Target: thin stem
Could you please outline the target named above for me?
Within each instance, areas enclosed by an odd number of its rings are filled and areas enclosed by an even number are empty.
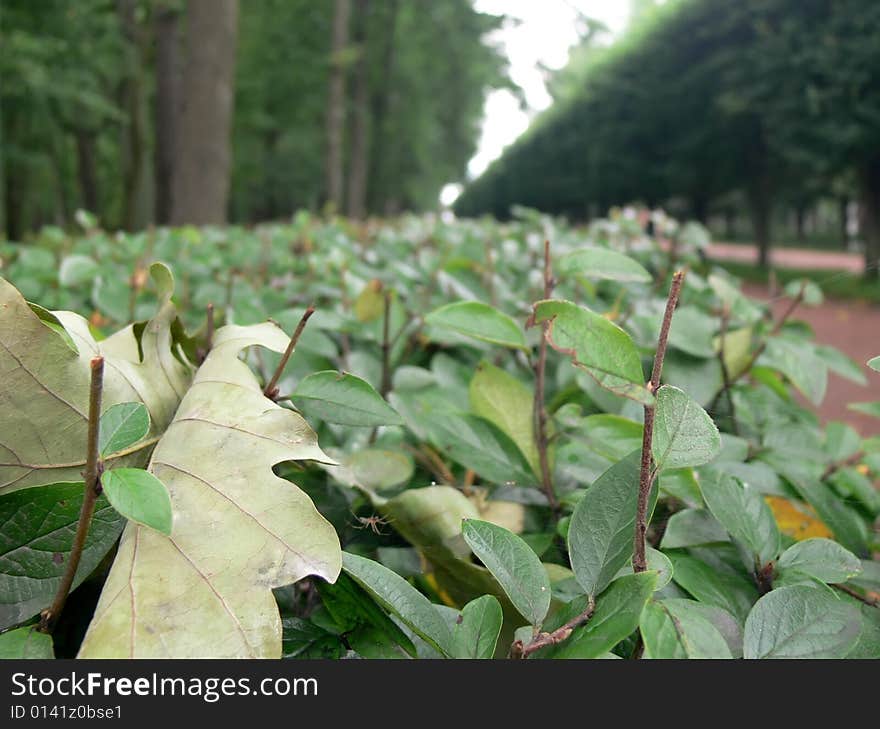
[[[84,473],[84,497],[74,538],[65,571],[51,606],[42,612],[40,617],[39,630],[45,633],[51,633],[62,611],[74,581],[88,534],[97,499],[100,492],[100,474],[102,467],[98,454],[99,429],[103,384],[104,358],[99,356],[91,360],[90,400],[89,405],[86,466]]]
[[[865,596],[843,584],[835,584],[831,586],[844,593],[869,606],[880,608],[880,599]]]
[[[391,389],[391,379],[390,356],[391,348],[390,329],[391,307],[391,291],[387,288],[384,293],[383,330],[381,350],[382,348],[382,370],[380,394],[385,398]]]
[[[208,303],[206,307],[206,331],[203,346],[199,347],[197,351],[197,358],[199,364],[203,363],[208,354],[212,348],[215,329],[214,314],[214,307],[213,303]]]
[[[587,622],[593,615],[595,608],[595,600],[589,596],[587,608],[581,613],[556,630],[549,633],[545,632],[540,633],[529,643],[525,645],[520,641],[515,641],[511,649],[510,657],[514,659],[523,659],[542,648],[557,644],[566,640],[570,637],[574,629]]]
[[[547,352],[547,340],[550,324],[548,320],[542,323],[542,334],[539,346],[538,359],[535,368],[535,388],[533,404],[533,418],[535,434],[535,441],[538,453],[541,479],[541,487],[546,496],[554,516],[558,516],[559,510],[559,504],[555,494],[549,462],[548,450],[549,442],[547,434],[547,424],[548,418],[545,401],[545,387]],[[549,240],[545,240],[544,246],[543,289],[543,295],[546,300],[551,297],[555,283],[552,274]]]
[[[830,477],[839,470],[856,464],[863,459],[865,455],[864,451],[860,451],[846,458],[830,463],[823,473],[821,479],[823,481]]]
[[[655,407],[653,403],[644,407],[644,423],[638,496],[634,544],[633,568],[636,573],[647,571],[646,555],[647,512],[650,493],[655,474],[653,469],[652,446]],[[685,275],[685,271],[678,271],[673,276],[658,340],[658,344],[650,380],[647,384],[648,389],[653,395],[659,387],[667,345],[669,331]]]
[[[383,328],[381,348],[382,354],[382,366],[381,375],[380,394],[383,399],[386,398],[391,389],[391,378],[390,355],[392,344],[390,334],[391,296],[391,291],[386,288],[384,292],[383,303]],[[369,444],[374,444],[377,438],[379,430],[376,426],[372,431],[369,440]]]
[[[803,300],[805,291],[806,281],[802,282],[798,294],[791,301],[786,309],[774,324],[769,334],[764,337],[749,360],[748,364],[736,379],[740,378],[751,371],[755,365],[758,359],[765,350],[770,336],[774,336],[778,334],[797,307]]]
[[[279,391],[277,385],[290,357],[292,354],[309,319],[315,311],[314,305],[310,305],[303,314],[273,375],[263,392],[266,397],[274,400],[278,397]]]
[[[725,355],[726,337],[728,329],[730,313],[729,306],[725,305],[722,311],[720,320],[719,347],[718,356],[722,372],[723,386],[723,391],[726,395],[729,407],[732,427],[735,435],[739,436],[739,427],[736,415],[735,405],[731,389],[732,382],[727,364]]]

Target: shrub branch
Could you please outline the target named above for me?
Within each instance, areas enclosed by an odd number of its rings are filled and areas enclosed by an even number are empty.
[[[541,632],[529,643],[525,644],[520,640],[515,641],[511,649],[510,655],[511,659],[522,659],[527,658],[533,653],[543,648],[560,643],[568,639],[576,628],[585,623],[592,617],[595,609],[595,599],[591,596],[588,600],[588,604],[585,610],[559,628],[551,632]]]
[[[97,499],[101,491],[100,478],[102,467],[98,454],[99,428],[103,386],[104,358],[99,356],[91,359],[91,373],[86,464],[84,474],[84,497],[74,538],[66,569],[51,606],[40,614],[39,632],[51,633],[63,609],[74,581],[88,534]]]
[[[647,570],[646,555],[647,510],[650,492],[654,477],[652,453],[652,442],[655,413],[655,403],[644,405],[644,423],[634,545],[633,567],[636,574]],[[659,387],[667,345],[669,331],[685,275],[685,271],[677,271],[673,276],[658,340],[658,344],[650,380],[647,384],[648,389],[653,395]]]
[[[309,319],[315,311],[314,305],[310,305],[304,312],[272,377],[263,392],[266,397],[274,400],[278,399],[279,391],[277,384],[290,358]]]
[[[538,359],[535,368],[535,386],[533,406],[533,416],[536,448],[538,452],[542,489],[546,496],[551,509],[554,515],[558,515],[559,505],[553,485],[548,456],[549,442],[547,431],[547,423],[548,417],[545,402],[545,387],[548,338],[550,322],[546,321],[542,323],[542,334],[539,345]],[[543,299],[549,299],[552,294],[555,283],[552,274],[549,240],[545,240],[544,246],[543,289]]]

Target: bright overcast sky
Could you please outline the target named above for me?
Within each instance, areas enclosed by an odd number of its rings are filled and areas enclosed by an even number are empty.
[[[615,36],[626,27],[630,13],[630,0],[473,0],[477,11],[512,17],[492,38],[507,56],[512,80],[523,89],[529,111],[523,111],[516,97],[510,91],[493,91],[487,96],[483,128],[477,152],[468,165],[469,176],[476,177],[512,142],[525,131],[534,115],[549,106],[551,99],[546,89],[541,66],[557,69],[567,64],[569,47],[578,41],[578,15],[582,14],[603,22]],[[445,187],[441,198],[446,204],[458,194],[458,186]]]

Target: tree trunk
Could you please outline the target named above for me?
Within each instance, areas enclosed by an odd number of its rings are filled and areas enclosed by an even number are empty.
[[[842,250],[848,250],[849,244],[848,216],[849,204],[849,199],[845,196],[838,199],[838,216],[840,243]]]
[[[758,264],[764,268],[769,266],[771,206],[768,180],[764,177],[759,177],[750,183],[749,194],[749,202],[753,236],[758,250]]]
[[[172,208],[172,190],[176,140],[180,107],[180,15],[173,5],[163,5],[157,8],[155,24],[156,42],[156,56],[155,163],[155,216],[157,224],[166,225],[171,222]]]
[[[393,80],[396,56],[396,34],[399,6],[398,0],[388,0],[386,7],[387,17],[383,19],[383,25],[385,42],[382,52],[382,85],[374,95],[372,115],[372,163],[369,177],[371,184],[368,199],[368,206],[371,210],[382,211],[386,215],[391,215],[400,210],[400,202],[395,191],[389,190],[388,182],[392,177],[397,166],[396,152],[397,146],[389,139],[391,133],[388,127],[388,120],[394,118],[393,109],[396,91]]]
[[[344,52],[348,44],[348,34],[350,11],[350,0],[335,0],[332,40],[331,70],[326,117],[327,131],[325,169],[325,199],[337,212],[342,209],[343,199],[343,154],[346,98],[345,93],[346,67],[344,60]]]
[[[122,152],[123,198],[122,227],[128,230],[143,228],[149,223],[150,213],[148,201],[149,191],[149,170],[147,164],[147,132],[145,86],[143,78],[145,35],[136,18],[137,0],[117,0],[117,8],[122,34],[126,41],[126,68],[120,91],[121,105],[127,116],[127,122],[123,129]]]
[[[83,128],[75,128],[74,134],[77,156],[77,175],[80,192],[81,204],[86,210],[94,214],[98,213],[99,199],[96,163],[95,134]]]
[[[795,226],[796,240],[800,243],[805,242],[806,236],[805,224],[807,211],[804,205],[797,205],[795,209]]]
[[[234,100],[234,75],[238,12],[238,0],[187,0],[187,56],[182,85],[181,108],[172,187],[172,224],[224,224],[227,219],[227,207],[230,185],[230,139]]]
[[[692,195],[690,207],[693,219],[705,225],[707,221],[708,211],[708,199],[703,195],[698,194],[693,196]]]
[[[357,65],[354,96],[354,124],[352,135],[347,198],[347,212],[350,217],[361,220],[366,215],[366,204],[368,161],[369,85],[369,62],[367,44],[367,16],[369,9],[369,0],[357,0],[357,23],[356,38],[360,53]]]
[[[868,161],[862,169],[860,176],[860,201],[862,237],[864,241],[864,275],[866,279],[874,281],[880,280],[880,272],[878,268],[880,264],[880,156],[876,156]]]

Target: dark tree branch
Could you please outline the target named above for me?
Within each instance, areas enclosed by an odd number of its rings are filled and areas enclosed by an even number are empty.
[[[99,431],[103,384],[104,358],[99,356],[91,359],[91,373],[86,464],[84,474],[84,495],[76,531],[65,571],[51,606],[42,612],[40,617],[39,630],[45,633],[51,633],[63,609],[74,581],[88,534],[97,499],[100,493],[100,476],[102,468],[98,453]]]
[[[655,474],[653,469],[652,446],[655,407],[654,403],[644,406],[644,423],[634,544],[633,568],[636,573],[643,572],[647,570],[646,553],[647,514],[649,497]],[[658,340],[658,344],[650,380],[647,384],[648,389],[653,395],[659,387],[667,345],[669,331],[685,275],[685,271],[678,271],[673,276]]]

